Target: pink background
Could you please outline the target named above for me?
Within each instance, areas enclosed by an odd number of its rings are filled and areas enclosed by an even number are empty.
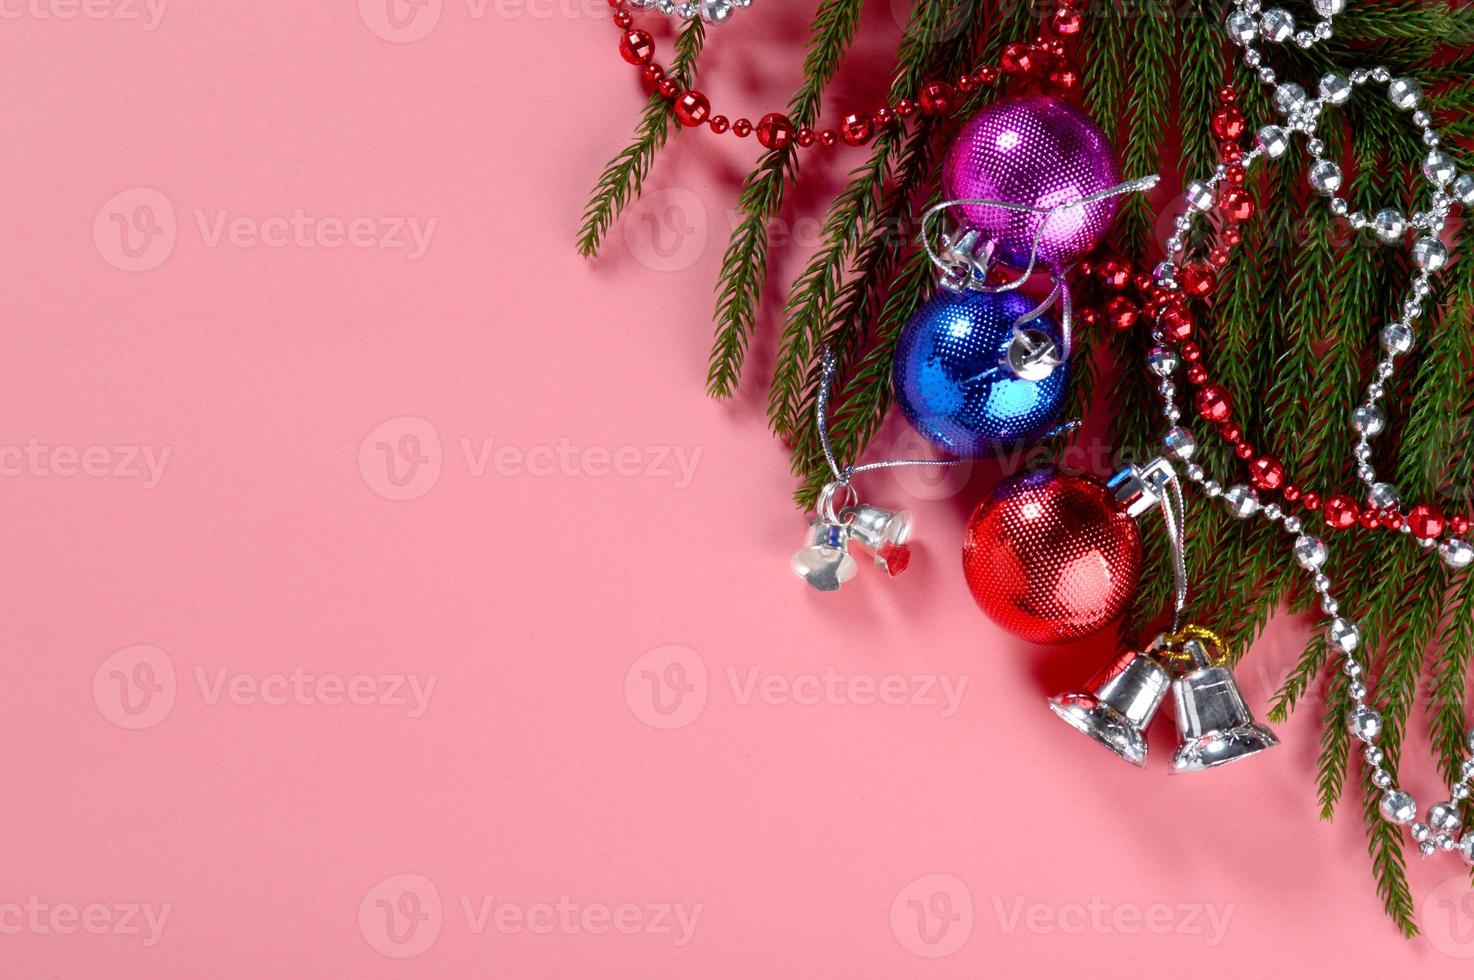
[[[581,207],[600,166],[626,141],[642,99],[599,0],[433,0],[401,29],[385,20],[383,1],[171,3],[153,25],[137,0],[33,0],[7,5],[0,37],[0,252],[6,259],[0,389],[0,489],[9,526],[3,612],[11,680],[1,688],[0,971],[6,976],[938,977],[1261,973],[1467,975],[1474,939],[1466,879],[1450,861],[1411,869],[1426,938],[1406,944],[1380,913],[1354,804],[1329,828],[1315,819],[1313,711],[1280,728],[1285,747],[1239,768],[1168,779],[1171,722],[1158,724],[1148,773],[1121,766],[1048,715],[1043,698],[1084,678],[1109,652],[1109,642],[1039,653],[998,634],[971,605],[954,554],[962,519],[998,473],[983,466],[963,486],[881,475],[865,487],[877,502],[914,505],[926,551],[893,583],[867,568],[838,596],[811,594],[784,567],[802,532],[783,453],[761,419],[777,291],[741,398],[724,406],[702,396],[714,280],[739,180],[756,148],[683,133],[593,265],[572,250]],[[761,0],[714,36],[704,86],[728,114],[780,104],[795,83],[806,6]],[[851,154],[807,175],[785,216],[775,279],[791,277]],[[871,101],[882,91],[897,21],[877,2],[831,106]],[[1293,661],[1308,624],[1279,622],[1240,676],[1258,710]],[[1408,781],[1426,797],[1434,784],[1418,739]],[[394,223],[414,217],[427,247],[395,247]],[[954,711],[936,701],[938,675],[962,693]],[[870,703],[875,688],[900,691],[902,704]],[[893,424],[878,450],[907,444]]]

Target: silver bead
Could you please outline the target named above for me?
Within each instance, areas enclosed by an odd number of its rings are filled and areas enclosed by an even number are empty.
[[[1470,729],[1466,734],[1466,747],[1470,752],[1474,752],[1474,729]],[[1474,772],[1466,773],[1466,778],[1474,777]]]
[[[1458,831],[1460,823],[1458,808],[1452,802],[1443,802],[1432,805],[1427,812],[1427,822],[1436,831],[1447,834],[1452,834]]]
[[[1322,159],[1314,162],[1310,169],[1308,177],[1311,187],[1321,194],[1331,195],[1340,187],[1342,180],[1342,175],[1340,167],[1332,161]]]
[[[1434,842],[1430,840],[1423,840],[1419,845],[1419,853],[1425,858],[1431,856],[1436,850],[1436,846]]]
[[[1462,762],[1460,770],[1461,778],[1466,781],[1474,776],[1474,759],[1466,759]]]
[[[1288,39],[1294,32],[1294,18],[1289,12],[1281,8],[1272,8],[1263,14],[1259,25],[1261,36],[1272,43],[1281,43]]]
[[[1192,210],[1202,212],[1208,211],[1213,207],[1215,199],[1211,188],[1205,183],[1201,181],[1193,181],[1186,188],[1186,197],[1188,205]]]
[[[1360,631],[1355,624],[1348,620],[1338,617],[1332,621],[1328,630],[1328,634],[1331,644],[1342,653],[1350,653],[1356,649],[1361,639]]]
[[[729,0],[701,0],[698,4],[698,13],[703,21],[715,24],[724,22],[730,17],[733,8]]]
[[[1417,82],[1410,78],[1404,77],[1399,77],[1390,82],[1388,93],[1391,101],[1398,109],[1411,110],[1416,107],[1421,97],[1421,89]],[[1374,79],[1377,73],[1373,71]]]
[[[1391,787],[1393,783],[1391,774],[1382,769],[1378,768],[1373,772],[1372,781],[1377,788],[1385,790]]]
[[[1273,99],[1277,110],[1286,115],[1290,114],[1302,105],[1306,97],[1306,93],[1302,87],[1294,83],[1286,83],[1278,86],[1275,91]]]
[[[1413,332],[1407,325],[1394,322],[1385,326],[1381,333],[1381,341],[1385,350],[1392,354],[1397,355],[1405,354],[1413,348]]]
[[[1432,834],[1431,828],[1427,825],[1417,821],[1410,826],[1410,835],[1414,841],[1421,843],[1429,840]]]
[[[1363,669],[1360,663],[1354,659],[1348,657],[1343,666],[1343,673],[1350,677],[1356,677],[1360,675]]]
[[[1468,207],[1474,204],[1474,175],[1464,174],[1457,177],[1452,183],[1451,192],[1461,205]]]
[[[1148,360],[1149,370],[1158,376],[1165,378],[1170,376],[1177,371],[1180,365],[1179,355],[1171,349],[1163,347],[1156,347],[1149,353]]]
[[[1348,693],[1355,701],[1362,701],[1367,697],[1368,693],[1367,686],[1362,682],[1358,680],[1353,680],[1348,683],[1347,688]]]
[[[1344,11],[1346,4],[1346,0],[1313,0],[1313,7],[1317,14],[1328,19],[1337,15]]]
[[[1461,802],[1468,799],[1471,793],[1470,787],[1465,784],[1461,783],[1451,788],[1451,795],[1453,800]]]
[[[1462,857],[1466,864],[1474,865],[1474,833],[1470,833],[1465,835],[1459,843],[1459,849]]]
[[[1289,140],[1286,132],[1283,128],[1273,125],[1267,125],[1259,130],[1257,136],[1258,144],[1270,158],[1277,158],[1283,155],[1289,147]]]
[[[1403,791],[1394,789],[1385,793],[1380,805],[1380,810],[1384,818],[1390,822],[1398,824],[1407,824],[1414,820],[1417,814],[1416,804],[1412,796]]]
[[[1223,494],[1224,500],[1233,516],[1243,519],[1252,515],[1259,509],[1259,502],[1252,489],[1242,484],[1237,484],[1228,488]]]
[[[1375,741],[1380,735],[1383,729],[1383,721],[1380,713],[1370,707],[1363,705],[1355,708],[1348,714],[1348,728],[1351,733],[1363,742],[1370,743]]]
[[[1352,92],[1352,86],[1350,80],[1344,75],[1338,72],[1332,72],[1323,76],[1319,83],[1319,96],[1328,103],[1334,105],[1341,105],[1348,101]]]
[[[1308,535],[1300,535],[1294,543],[1294,554],[1297,561],[1304,569],[1311,570],[1320,568],[1326,560],[1328,555],[1328,547],[1323,539]]]
[[[1254,19],[1249,15],[1241,11],[1236,11],[1227,18],[1226,25],[1230,37],[1236,42],[1242,46],[1248,45],[1258,37],[1258,31]]]
[[[1440,188],[1449,184],[1457,175],[1457,168],[1455,163],[1449,155],[1440,150],[1431,150],[1425,158],[1422,167],[1423,174],[1431,183]]]
[[[1406,223],[1402,216],[1396,209],[1386,208],[1377,212],[1372,221],[1372,228],[1378,239],[1386,243],[1394,243],[1400,241],[1406,233]]]
[[[1299,518],[1291,515],[1285,517],[1282,523],[1284,527],[1288,532],[1298,534],[1302,528],[1302,524]]]
[[[1397,507],[1398,502],[1398,493],[1395,487],[1389,483],[1379,482],[1372,485],[1369,491],[1368,501],[1371,506],[1378,509],[1385,509]]]
[[[1186,460],[1190,459],[1196,451],[1197,446],[1195,438],[1188,429],[1181,427],[1173,427],[1166,434],[1163,441],[1164,447],[1168,452],[1179,459]]]
[[[1441,241],[1432,237],[1424,237],[1418,239],[1414,244],[1412,251],[1412,258],[1419,268],[1434,272],[1438,271],[1446,264],[1448,257],[1448,251]]]
[[[1375,406],[1364,405],[1357,408],[1353,414],[1353,428],[1358,432],[1373,437],[1383,431],[1385,424],[1385,416],[1382,410]]]
[[[1452,568],[1464,568],[1474,561],[1474,547],[1464,540],[1459,538],[1448,538],[1438,545],[1440,557]]]
[[[1385,753],[1380,747],[1369,745],[1364,752],[1364,757],[1367,763],[1373,767],[1380,766],[1385,758]]]

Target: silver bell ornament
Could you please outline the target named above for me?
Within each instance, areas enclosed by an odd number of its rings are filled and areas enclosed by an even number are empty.
[[[811,523],[807,543],[791,558],[792,571],[815,589],[822,592],[836,591],[856,574],[858,565],[848,551],[849,531],[843,525],[815,519]]]
[[[909,511],[892,512],[872,505],[863,504],[843,509],[840,516],[853,542],[872,557],[874,564],[891,577],[897,576],[907,568],[911,554],[909,543],[914,519]]]
[[[1145,729],[1157,712],[1172,682],[1168,671],[1152,654],[1155,644],[1146,652],[1127,650],[1098,673],[1084,691],[1062,694],[1050,700],[1050,709],[1065,722],[1133,765],[1144,768],[1148,752]]]
[[[1219,656],[1221,645],[1213,634],[1200,628],[1190,627],[1183,632],[1182,649],[1188,661],[1188,670],[1172,682],[1180,744],[1172,762],[1172,771],[1176,773],[1201,771],[1247,758],[1279,744],[1276,736],[1266,727],[1255,721],[1229,668],[1223,665]]]

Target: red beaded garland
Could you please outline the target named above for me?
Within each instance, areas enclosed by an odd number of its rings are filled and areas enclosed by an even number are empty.
[[[1198,392],[1196,398],[1196,407],[1200,416],[1211,422],[1224,422],[1230,417],[1232,410],[1231,400],[1227,392],[1217,384],[1205,384]]]
[[[649,63],[653,57],[655,51],[653,38],[648,32],[641,30],[628,30],[622,37],[619,45],[621,56],[632,65],[641,65]]]
[[[860,146],[868,142],[873,134],[874,123],[870,117],[859,113],[853,113],[845,117],[840,127],[840,135],[845,142],[852,146]]]
[[[1261,490],[1275,490],[1283,484],[1285,476],[1285,468],[1282,462],[1272,456],[1263,455],[1254,459],[1249,467],[1250,479],[1254,486]]]
[[[1359,507],[1353,499],[1343,494],[1336,494],[1325,501],[1323,513],[1326,524],[1333,529],[1346,529],[1357,523],[1360,517]]]
[[[673,109],[675,115],[682,125],[689,127],[700,125],[708,120],[710,116],[710,102],[701,92],[690,90],[681,94],[674,102]]]
[[[768,149],[781,149],[789,145],[794,135],[794,127],[786,115],[774,112],[766,114],[759,122],[755,130],[759,143]]]

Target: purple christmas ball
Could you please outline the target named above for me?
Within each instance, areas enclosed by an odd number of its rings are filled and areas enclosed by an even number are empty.
[[[1101,128],[1079,108],[1048,95],[1006,99],[983,109],[966,124],[949,151],[943,172],[944,191],[948,200],[978,198],[1049,208],[1110,188],[1122,182],[1115,153]],[[958,205],[967,225],[996,244],[995,257],[1018,270],[1028,266],[1035,235],[1040,231],[1036,264],[1051,269],[1065,269],[1100,245],[1115,216],[1119,199],[1111,198],[1048,215],[1014,211],[983,205]]]

